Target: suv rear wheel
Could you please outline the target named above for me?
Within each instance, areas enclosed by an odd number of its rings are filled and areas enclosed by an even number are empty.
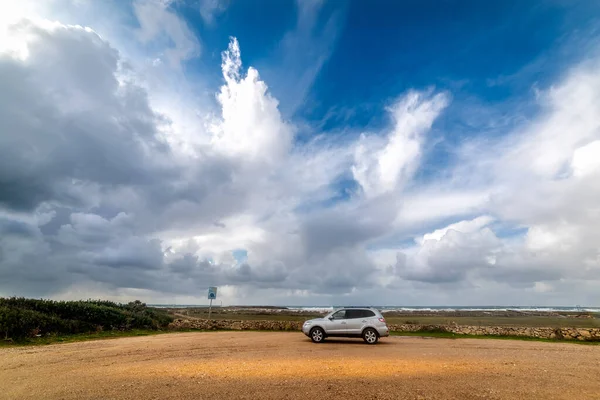
[[[318,327],[316,327],[311,330],[310,334],[311,340],[315,343],[320,343],[324,340],[325,336],[324,330]]]
[[[375,330],[371,328],[366,328],[368,329],[365,329],[362,336],[363,336],[364,341],[368,344],[376,344],[378,340],[378,335],[376,331]]]

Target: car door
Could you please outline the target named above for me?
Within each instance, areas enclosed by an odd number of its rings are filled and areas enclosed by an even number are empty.
[[[347,330],[347,323],[346,314],[347,310],[340,310],[332,314],[327,325],[327,334],[332,335],[338,335],[345,334]]]
[[[361,334],[363,325],[364,315],[364,310],[360,310],[347,310],[346,316],[347,322],[347,334],[352,335],[357,335]]]
[[[371,310],[362,310],[361,314],[360,323],[361,321],[360,331],[362,334],[363,329],[369,326],[370,327],[375,327],[380,323],[377,318],[376,314]]]

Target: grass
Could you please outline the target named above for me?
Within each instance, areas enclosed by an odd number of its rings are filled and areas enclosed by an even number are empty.
[[[508,326],[531,327],[563,327],[600,328],[600,320],[595,318],[571,318],[548,316],[523,316],[515,317],[493,316],[477,317],[479,316],[459,316],[455,317],[437,316],[393,317],[385,317],[389,324],[404,324],[441,325],[448,325],[454,323],[459,325],[482,326]]]
[[[534,342],[562,343],[566,343],[588,345],[600,345],[600,342],[596,341],[586,341],[570,340],[550,339],[520,336],[516,336],[484,335],[469,335],[457,334],[449,332],[425,332],[421,331],[413,332],[400,332],[394,331],[389,333],[392,336],[402,336],[425,337],[435,338],[456,339],[482,339],[505,340],[536,341]]]
[[[150,330],[134,329],[136,330],[122,331],[106,331],[90,333],[85,333],[66,335],[55,335],[36,338],[28,338],[14,341],[0,340],[0,347],[8,347],[34,345],[45,345],[61,343],[68,343],[95,340],[113,339],[125,337],[133,337],[155,335],[166,333],[171,333],[174,331],[160,330]]]

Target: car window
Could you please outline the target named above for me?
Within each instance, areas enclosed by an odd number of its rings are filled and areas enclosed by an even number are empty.
[[[346,310],[340,310],[332,315],[333,319],[345,319],[346,317]]]
[[[373,317],[375,316],[374,312],[373,312],[369,310],[363,310],[357,309],[359,310],[346,310],[346,314],[345,317],[346,319],[365,318]]]
[[[368,318],[369,317],[374,317],[375,315],[375,313],[373,311],[369,310],[362,310],[361,313],[362,313],[362,317]]]

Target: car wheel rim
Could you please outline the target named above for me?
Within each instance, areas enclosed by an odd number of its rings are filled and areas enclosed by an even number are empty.
[[[323,336],[322,332],[319,330],[315,330],[312,335],[313,340],[318,342],[322,340]]]
[[[365,337],[368,343],[374,343],[376,340],[376,335],[375,333],[371,331],[367,331],[365,334]]]

